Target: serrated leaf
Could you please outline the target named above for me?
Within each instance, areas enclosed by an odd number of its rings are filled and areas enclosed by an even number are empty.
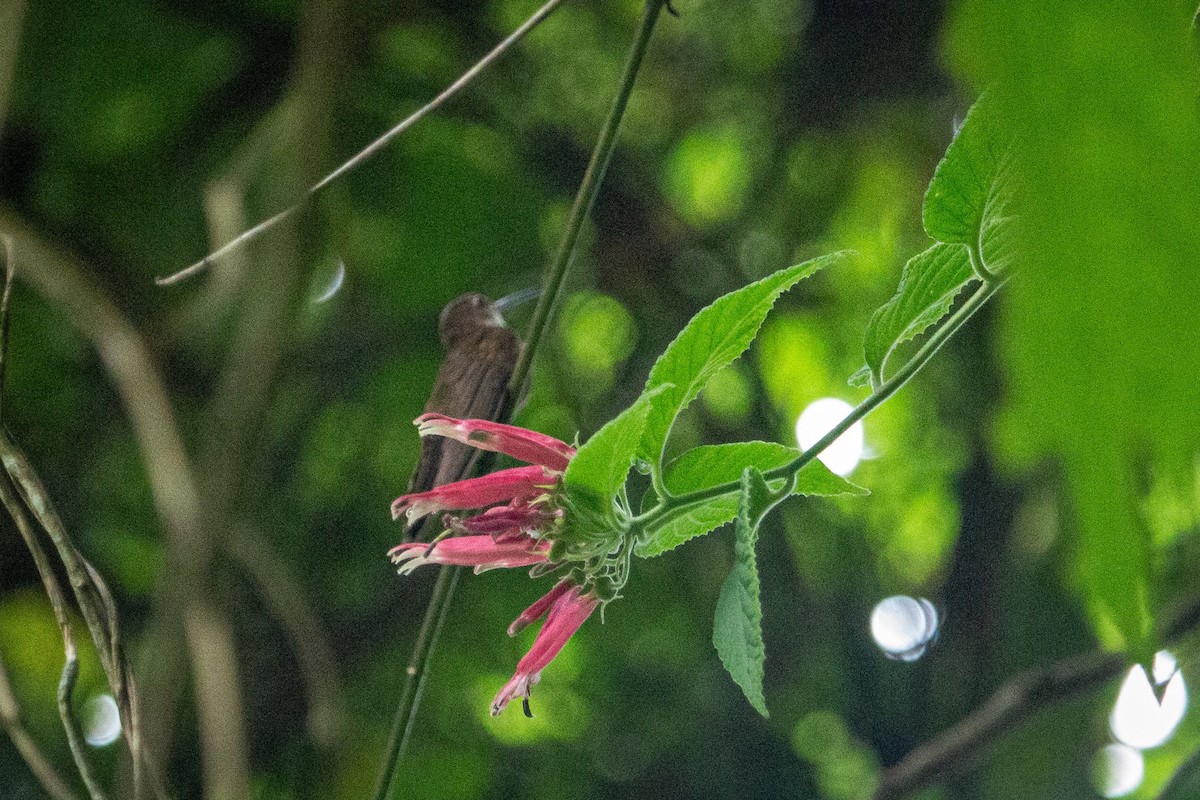
[[[763,689],[765,652],[761,628],[762,618],[755,550],[759,525],[764,516],[781,499],[774,497],[761,473],[749,466],[742,475],[735,527],[734,563],[719,596],[714,617],[713,642],[721,661],[750,703],[764,717],[768,716]]]
[[[607,509],[624,484],[635,457],[635,452],[641,439],[653,398],[659,393],[666,391],[669,387],[663,386],[643,394],[628,408],[606,424],[583,444],[571,460],[562,480],[568,492],[588,497],[589,505],[599,510]]]
[[[712,375],[734,361],[748,348],[773,305],[782,293],[804,278],[844,257],[845,253],[838,252],[784,269],[759,281],[720,298],[696,314],[655,363],[646,384],[645,392],[667,384],[673,385],[653,400],[638,455],[657,463],[675,418],[696,397]]]
[[[790,463],[801,454],[801,450],[778,443],[757,441],[726,444],[699,446],[684,453],[668,465],[664,479],[668,489],[677,494],[684,494],[728,482],[739,480],[747,467],[754,467],[763,473]],[[821,461],[812,461],[799,471],[795,494],[828,496],[844,494],[867,495],[869,491],[830,471]]]
[[[964,244],[981,253],[990,271],[1005,272],[1009,259],[1006,232],[1012,221],[1011,202],[1013,195],[1012,165],[1013,137],[1001,122],[989,95],[984,95],[974,104],[938,166],[928,187],[923,206],[923,222],[927,233],[939,242]]]
[[[955,297],[973,275],[966,247],[960,244],[939,243],[914,257],[905,265],[899,286],[894,296],[874,313],[868,323],[864,339],[864,352],[867,374],[874,385],[882,384],[887,360],[897,346],[916,337],[935,324],[949,312]]]
[[[672,550],[682,544],[712,531],[734,520],[737,512],[737,493],[731,493],[676,511],[643,542],[639,542],[635,549],[635,554],[642,558],[656,557]]]
[[[781,444],[765,442],[738,443],[697,447],[684,453],[667,468],[665,482],[669,489],[678,494],[695,491],[739,479],[746,468],[752,466],[765,472],[790,462],[800,454],[799,450]],[[734,520],[737,514],[738,488],[677,512],[636,548],[636,555],[647,558],[657,556]],[[812,461],[798,472],[794,494],[824,496],[870,494],[867,490],[833,473],[819,461]],[[769,481],[771,491],[777,491],[783,484],[783,478]]]

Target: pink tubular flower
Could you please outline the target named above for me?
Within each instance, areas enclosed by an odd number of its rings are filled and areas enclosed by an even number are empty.
[[[467,516],[445,515],[442,522],[447,531],[456,535],[432,543],[412,542],[395,546],[388,553],[402,575],[426,564],[448,564],[474,567],[476,573],[493,568],[535,567],[531,574],[558,570],[560,561],[551,562],[551,550],[564,518],[557,483],[576,451],[561,440],[521,428],[482,420],[459,420],[430,412],[414,420],[420,434],[444,436],[481,449],[503,453],[531,464],[441,486],[428,491],[401,496],[392,503],[393,519],[403,515],[410,523],[438,510],[459,511],[486,508],[483,512]],[[531,649],[519,663],[515,674],[493,701],[491,714],[498,715],[513,698],[522,696],[527,715],[530,688],[539,681],[540,674],[601,602],[593,589],[587,591],[570,577],[563,579],[511,623],[510,636],[545,616],[545,621]]]
[[[550,606],[548,615],[531,649],[519,662],[515,674],[496,696],[491,707],[491,715],[496,716],[517,696],[522,696],[527,716],[531,715],[528,708],[528,703],[531,687],[539,681],[541,672],[552,660],[599,604],[598,598],[591,594],[583,594],[580,587],[560,583],[551,592],[533,605],[513,623],[514,627],[533,611],[540,616],[546,604]]]
[[[458,534],[479,535],[485,534],[497,537],[512,533],[521,533],[528,534],[545,528],[562,516],[561,510],[549,511],[541,507],[529,505],[508,505],[495,507],[473,517],[461,519],[448,514],[443,519],[443,524],[446,529]]]
[[[569,461],[575,454],[575,449],[556,438],[515,426],[481,420],[460,420],[434,413],[425,413],[415,420],[420,435],[438,435],[464,443],[479,449],[504,453],[527,463],[539,464],[558,472],[564,471]]]
[[[437,487],[429,491],[401,496],[394,501],[391,508],[393,519],[398,519],[403,513],[410,524],[432,512],[443,510],[460,510],[484,507],[498,502],[517,500],[532,500],[555,482],[553,477],[542,466],[527,466],[497,471],[483,477],[463,480]]]
[[[477,573],[493,568],[509,568],[531,566],[546,561],[550,543],[540,542],[527,536],[499,541],[490,536],[464,536],[445,539],[432,545],[424,542],[410,542],[396,546],[388,552],[394,564],[400,565],[399,574],[407,574],[422,565],[433,563],[474,567]]]

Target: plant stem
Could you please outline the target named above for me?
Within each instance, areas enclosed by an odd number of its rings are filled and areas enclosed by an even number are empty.
[[[817,442],[789,463],[764,473],[764,477],[769,480],[791,477],[813,460],[851,427],[892,396],[926,365],[938,351],[987,301],[1003,285],[1003,281],[981,283],[970,297],[946,323],[939,328],[908,362]],[[726,483],[689,493],[667,498],[652,512],[636,520],[646,528],[652,528],[669,514],[684,507],[739,490],[739,480]]]
[[[429,660],[434,650],[449,607],[449,602],[461,572],[461,567],[444,566],[439,571],[406,673],[404,692],[394,718],[383,768],[374,795],[375,800],[383,800],[388,796],[395,773],[404,754],[413,728],[424,687]]]
[[[533,315],[528,342],[515,369],[510,385],[515,390],[521,389],[527,380],[534,356],[554,306],[561,293],[582,225],[592,207],[609,163],[626,106],[648,45],[656,21],[664,0],[646,0],[635,38],[627,58],[619,89],[601,132],[573,204],[556,257],[551,267]],[[513,391],[514,396],[518,396],[520,391]]]
[[[549,323],[556,301],[561,293],[583,222],[593,206],[612,154],[622,118],[664,0],[646,0],[634,41],[630,49],[616,97],[602,129],[573,204],[555,260],[551,264],[531,322],[529,336],[510,382],[510,397],[518,397],[529,378],[533,359]],[[388,751],[373,800],[385,800],[399,766],[403,759],[419,706],[430,661],[435,649],[437,634],[447,614],[460,568],[443,568],[429,603],[407,672],[406,686],[394,720]],[[510,406],[502,416],[508,421],[513,413]]]
[[[998,281],[999,277],[986,266],[982,251],[982,231],[977,241],[967,244],[967,251],[970,264],[976,276],[986,283],[993,283]]]

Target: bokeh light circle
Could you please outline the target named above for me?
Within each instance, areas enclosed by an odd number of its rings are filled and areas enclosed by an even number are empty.
[[[838,398],[823,398],[810,403],[800,415],[795,426],[796,437],[802,449],[809,449],[854,409],[850,404]],[[864,456],[864,438],[862,421],[855,423],[819,455],[820,460],[833,472],[842,476],[850,475]]]

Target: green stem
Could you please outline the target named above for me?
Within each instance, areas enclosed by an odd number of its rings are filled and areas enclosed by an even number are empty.
[[[443,566],[439,572],[406,673],[404,692],[394,718],[383,769],[378,780],[374,799],[383,800],[388,796],[395,773],[402,759],[412,732],[425,685],[429,660],[435,648],[462,568],[455,566]]]
[[[981,242],[982,233],[980,233],[980,240],[967,245],[968,256],[970,264],[976,276],[986,283],[995,283],[999,281],[999,276],[988,269],[983,256]]]
[[[583,222],[591,210],[612,154],[622,118],[664,0],[646,0],[642,16],[627,59],[619,88],[586,170],[570,213],[556,257],[550,268],[531,323],[528,341],[515,368],[510,384],[510,397],[519,397],[530,374],[533,359],[547,327],[555,304],[561,293]],[[404,757],[440,628],[452,599],[459,568],[443,569],[430,601],[407,672],[405,689],[395,717],[386,758],[374,795],[374,800],[386,800],[398,768]],[[511,418],[512,409],[510,405],[503,417]]]
[[[528,376],[534,355],[549,321],[550,315],[562,291],[581,228],[593,205],[610,160],[627,103],[647,49],[654,26],[663,5],[663,0],[646,0],[635,38],[628,55],[618,91],[603,127],[573,204],[556,257],[552,264],[532,318],[528,342],[515,369],[510,385],[517,397]]]
[[[926,365],[938,351],[987,301],[1003,285],[1003,281],[983,283],[947,322],[938,329],[908,362],[816,443],[788,463],[763,474],[767,480],[792,477],[813,460],[851,427],[892,396]],[[726,483],[666,499],[658,507],[635,519],[644,529],[652,529],[666,520],[668,515],[710,499],[736,491],[740,485],[739,480]]]

